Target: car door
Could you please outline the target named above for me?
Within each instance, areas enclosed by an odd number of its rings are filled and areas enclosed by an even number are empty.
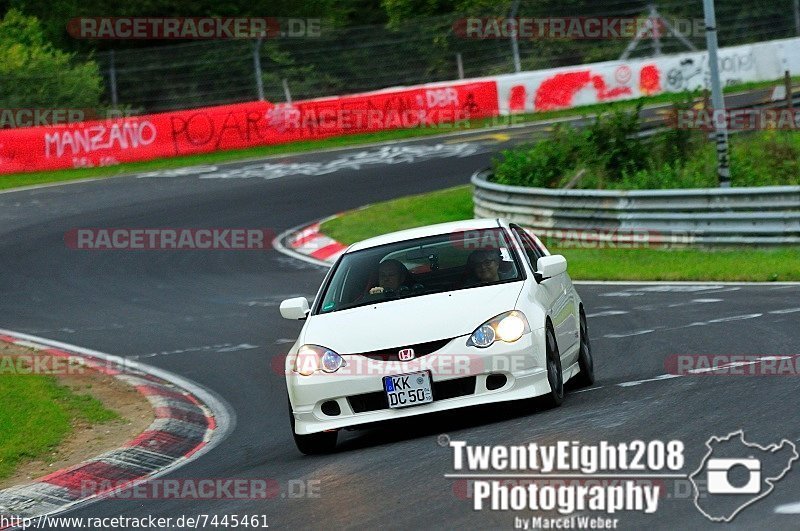
[[[565,273],[545,280],[532,288],[540,293],[537,298],[545,308],[553,323],[555,334],[563,364],[565,368],[576,361],[577,355],[578,336],[576,332],[578,328],[574,298],[571,295],[569,276]],[[522,247],[532,271],[536,271],[536,265],[539,258],[546,254],[523,229],[517,226],[512,226],[512,230]]]

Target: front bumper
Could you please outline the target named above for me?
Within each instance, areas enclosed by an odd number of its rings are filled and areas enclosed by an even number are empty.
[[[346,356],[347,366],[332,374],[320,373],[305,377],[291,371],[287,376],[287,385],[295,422],[295,432],[300,435],[470,406],[540,396],[550,391],[545,365],[544,328],[528,333],[514,343],[498,342],[485,349],[465,346],[468,336],[455,338],[437,352],[406,362],[373,360],[359,355]],[[434,395],[433,403],[399,409],[389,409],[384,398],[383,377],[422,371],[430,371]],[[323,413],[323,403],[336,402],[339,412],[334,415]],[[337,410],[328,404],[325,411]]]

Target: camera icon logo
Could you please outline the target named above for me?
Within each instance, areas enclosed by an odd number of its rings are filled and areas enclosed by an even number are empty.
[[[729,458],[719,458],[715,459],[709,459],[706,466],[707,470],[707,492],[710,494],[758,494],[761,489],[761,464],[760,460],[753,458],[745,458],[741,459]],[[746,483],[736,487],[729,478],[730,472],[735,470],[738,467],[743,467],[750,473]]]
[[[744,509],[769,495],[776,487],[776,483],[789,473],[794,462],[800,458],[794,443],[787,439],[764,446],[746,440],[743,431],[739,430],[722,437],[713,436],[706,443],[707,452],[699,466],[689,477],[694,487],[694,503],[698,510],[712,522],[730,522]]]

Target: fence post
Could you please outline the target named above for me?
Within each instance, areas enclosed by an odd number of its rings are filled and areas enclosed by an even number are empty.
[[[282,81],[282,82],[285,98],[287,104],[291,105],[292,101],[291,94],[289,88],[288,81],[285,77]]]
[[[656,23],[661,21],[661,17],[657,10],[655,5],[651,4],[649,7],[649,24],[652,31],[654,50],[654,56],[658,57],[662,55],[662,48],[660,32],[661,30],[661,25]]]
[[[707,48],[711,87],[717,152],[717,173],[720,187],[727,188],[731,186],[727,121],[724,97],[721,86],[718,50],[717,25],[715,11],[714,0],[703,0]]]
[[[257,94],[259,101],[265,101],[264,93],[262,73],[260,58],[260,49],[262,41],[262,37],[258,37],[255,42],[253,48],[253,55],[254,71],[256,82]]]
[[[518,11],[520,0],[514,0],[509,16],[509,21],[512,28],[510,39],[515,72],[517,73],[521,72],[521,63],[520,59],[516,25],[514,20]]]
[[[115,50],[111,49],[109,55],[109,77],[111,96],[112,108],[115,109],[118,105],[117,82],[116,78],[115,57],[114,51]]]
[[[800,0],[794,0],[794,15],[796,30],[797,35],[800,36]]]
[[[456,53],[456,58],[458,77],[460,79],[464,79],[464,72],[463,67],[462,56],[460,52]]]
[[[793,103],[792,84],[790,71],[786,69],[784,78],[786,98],[787,102],[787,106],[791,111],[793,108]]]

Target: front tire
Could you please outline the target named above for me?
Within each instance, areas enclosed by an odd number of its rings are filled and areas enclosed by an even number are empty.
[[[542,402],[547,409],[559,407],[564,402],[564,385],[561,359],[552,325],[548,322],[546,330],[546,335],[545,339],[546,347],[546,362],[548,382],[551,389],[549,393],[543,396]]]
[[[304,435],[300,435],[295,432],[295,419],[289,402],[289,413],[291,430],[297,449],[302,453],[306,455],[312,455],[328,453],[332,452],[336,446],[338,435],[338,431],[316,433]]]
[[[580,370],[578,375],[574,378],[575,384],[578,388],[592,386],[595,382],[594,365],[585,313],[582,306],[580,309],[580,348],[578,361]]]

